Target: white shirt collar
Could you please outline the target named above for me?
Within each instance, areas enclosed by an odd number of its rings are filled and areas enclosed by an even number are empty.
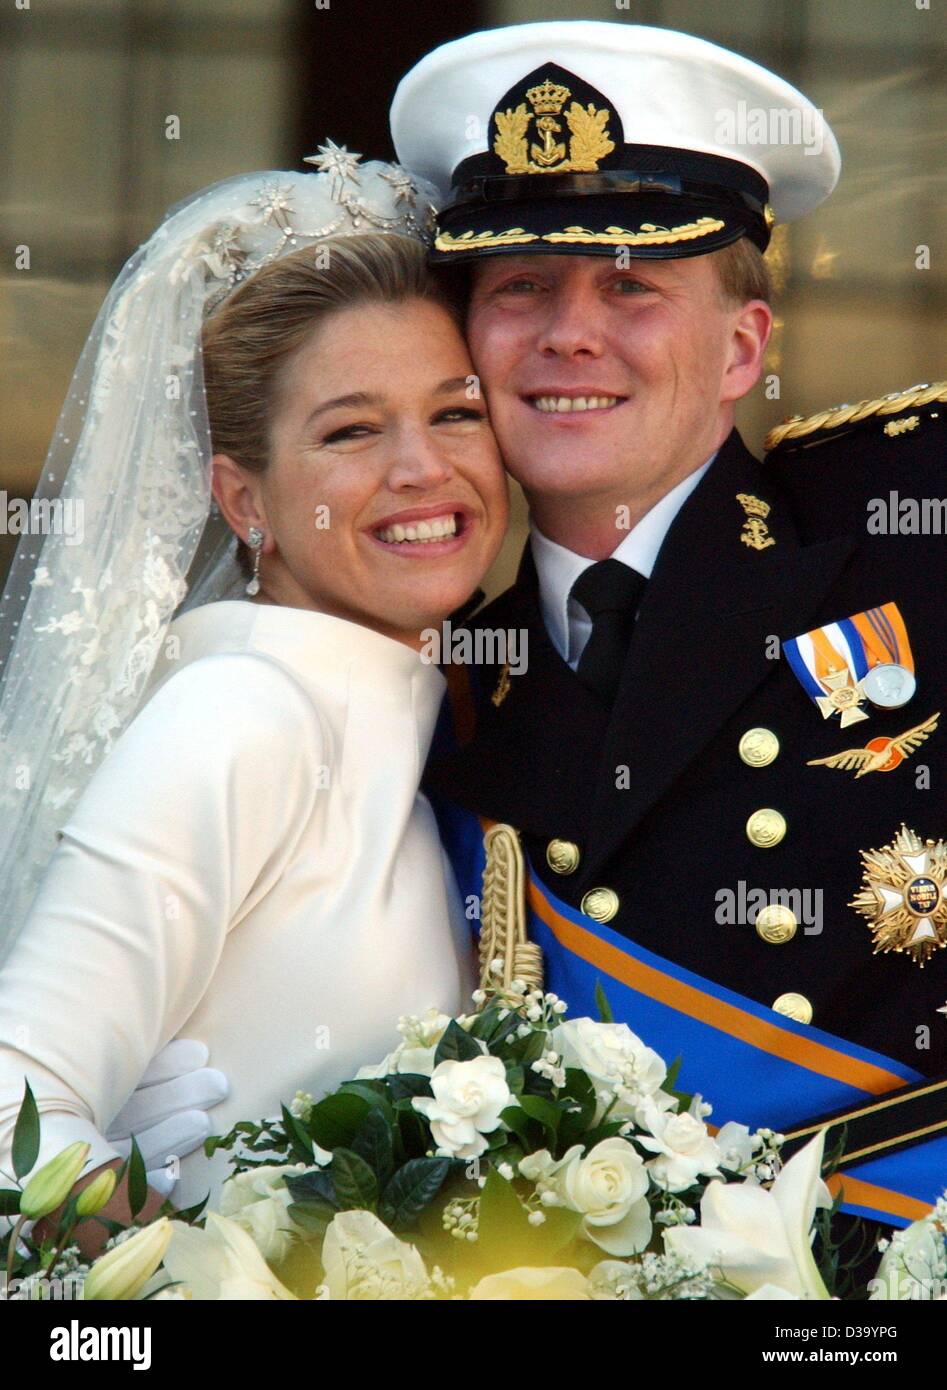
[[[529,538],[539,583],[539,599],[542,616],[550,638],[564,660],[575,667],[591,628],[590,622],[582,607],[568,597],[578,576],[594,562],[550,540],[531,521]],[[615,549],[611,557],[628,565],[647,578],[651,575],[660,548],[671,525],[683,504],[694,490],[716,457],[716,451],[709,459],[661,498],[634,526]]]

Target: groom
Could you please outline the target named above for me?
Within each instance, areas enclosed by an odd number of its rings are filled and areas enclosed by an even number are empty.
[[[467,277],[469,342],[502,451],[530,506],[531,532],[514,586],[469,621],[472,628],[527,636],[528,669],[449,669],[454,724],[424,780],[472,913],[479,899],[483,828],[499,820],[516,826],[529,862],[530,935],[543,946],[549,987],[577,1014],[594,1013],[599,982],[615,1014],[669,1060],[682,1056],[679,1086],[713,1100],[715,1115],[802,1136],[819,1117],[845,1112],[845,1208],[901,1225],[921,1214],[947,1184],[947,1080],[947,896],[947,735],[937,729],[947,680],[942,596],[943,537],[873,531],[873,505],[891,491],[936,498],[943,489],[944,390],[929,389],[793,423],[762,467],[733,430],[733,404],[757,383],[772,319],[763,257],[773,223],[807,213],[833,189],[839,152],[820,112],[773,73],[690,36],[627,25],[571,21],[476,33],[431,53],[401,81],[391,113],[398,159],[450,192],[432,258]],[[783,143],[758,143],[738,112],[788,112]]]

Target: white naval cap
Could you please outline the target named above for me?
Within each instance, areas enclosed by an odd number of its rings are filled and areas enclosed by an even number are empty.
[[[744,234],[765,250],[773,223],[794,219],[815,208],[834,188],[841,164],[837,143],[819,108],[790,84],[758,64],[707,41],[678,31],[622,23],[578,20],[501,27],[468,35],[428,53],[399,83],[391,108],[391,131],[399,162],[432,182],[446,198],[432,259],[451,262],[499,252],[605,253],[626,245],[634,256],[691,257],[728,245]]]

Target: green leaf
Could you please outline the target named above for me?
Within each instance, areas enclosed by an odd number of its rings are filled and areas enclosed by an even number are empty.
[[[507,1061],[529,1068],[534,1061],[539,1060],[547,1046],[547,1035],[542,1032],[534,1032],[527,1036],[512,1043],[507,1050]]]
[[[198,1219],[209,1201],[209,1194],[189,1207],[184,1209],[174,1209],[166,1214],[172,1215],[174,1219],[190,1224]],[[165,1214],[163,1210],[161,1214]]]
[[[493,1248],[508,1243],[518,1248],[524,1242],[529,1242],[531,1230],[528,1221],[528,1213],[520,1200],[512,1183],[502,1178],[492,1165],[487,1174],[486,1182],[481,1192],[478,1225],[479,1243],[488,1259]]]
[[[32,1170],[38,1158],[40,1142],[40,1124],[37,1106],[29,1083],[25,1079],[25,1090],[14,1129],[12,1144],[12,1160],[15,1177],[19,1180]]]
[[[480,1042],[466,1033],[455,1020],[451,1020],[436,1049],[434,1060],[435,1067],[448,1060],[465,1061],[480,1057],[484,1055]]]
[[[525,1075],[523,1067],[518,1065],[508,1066],[506,1070],[506,1078],[508,1087],[513,1094],[518,1095],[523,1091],[525,1082]]]
[[[498,1028],[489,1039],[488,1044],[489,1050],[493,1055],[498,1055],[502,1046],[519,1028],[525,1020],[520,1014],[511,1012],[507,1018],[501,1021]]]
[[[533,1095],[522,1095],[519,1099],[520,1107],[526,1115],[542,1124],[552,1144],[555,1144],[563,1111],[555,1104],[541,1097]]]
[[[628,1122],[627,1118],[606,1121],[593,1130],[582,1136],[582,1140],[587,1152],[596,1145],[606,1139],[620,1136],[620,1130]]]
[[[0,1190],[0,1216],[4,1216],[19,1215],[20,1195],[19,1190],[13,1189]]]
[[[500,1118],[507,1127],[522,1140],[525,1150],[530,1151],[540,1145],[534,1140],[541,1132],[519,1105],[510,1105],[500,1113]]]
[[[133,1219],[143,1209],[148,1197],[148,1189],[146,1171],[144,1161],[136,1139],[132,1135],[131,1150],[128,1162],[128,1197],[131,1215]]]
[[[310,1235],[320,1238],[324,1236],[335,1214],[335,1210],[323,1203],[313,1202],[291,1203],[287,1209],[287,1213],[293,1221]]]
[[[394,1165],[394,1158],[392,1134],[388,1120],[381,1110],[376,1108],[370,1111],[352,1142],[352,1150],[366,1161],[376,1176],[381,1187],[385,1186],[391,1178]]]
[[[311,1138],[302,1122],[283,1104],[281,1108],[283,1127],[289,1141],[290,1154],[297,1161],[313,1163],[313,1146]]]
[[[379,1183],[369,1164],[357,1153],[345,1147],[339,1147],[334,1151],[331,1171],[336,1197],[342,1210],[362,1210],[375,1211],[379,1193]]]
[[[348,1146],[369,1112],[369,1102],[362,1097],[343,1093],[334,1093],[313,1106],[307,1126],[308,1132],[319,1146],[331,1151],[340,1146]]]
[[[392,1102],[391,1093],[387,1082],[368,1080],[347,1082],[339,1087],[339,1093],[353,1095],[364,1099],[372,1109],[379,1110],[390,1120],[392,1108]]]
[[[600,982],[596,980],[595,993],[596,1006],[599,1012],[600,1021],[606,1023],[610,1023],[614,1022],[614,1017],[608,999]]]
[[[305,1203],[312,1201],[325,1204],[337,1211],[340,1208],[336,1197],[332,1175],[324,1169],[314,1169],[306,1173],[294,1176],[284,1175],[284,1182],[296,1202]]]
[[[594,1119],[596,1104],[594,1088],[588,1076],[580,1070],[571,1068],[566,1070],[566,1084],[560,1093],[560,1098],[568,1101],[560,1122],[558,1137],[560,1148],[566,1150],[576,1143],[585,1141],[585,1132]]]
[[[447,1158],[424,1158],[411,1159],[396,1172],[384,1191],[380,1214],[383,1221],[393,1230],[402,1229],[413,1224],[421,1213],[436,1197],[448,1174],[451,1164]]]
[[[430,1097],[432,1094],[429,1077],[419,1074],[406,1073],[391,1076],[389,1083],[389,1092],[394,1102],[402,1101],[417,1096],[425,1096]]]

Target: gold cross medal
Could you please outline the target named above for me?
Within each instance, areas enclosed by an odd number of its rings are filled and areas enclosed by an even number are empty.
[[[849,905],[868,919],[875,943],[875,953],[906,952],[922,967],[934,951],[947,946],[947,842],[924,840],[903,824],[893,841],[879,850],[863,851],[863,886]]]
[[[887,603],[835,622],[826,624],[784,642],[783,649],[795,674],[822,714],[823,720],[838,716],[841,729],[870,717],[862,707],[867,702],[886,710],[900,707],[911,699],[916,687],[913,656],[903,620],[895,603]]]

